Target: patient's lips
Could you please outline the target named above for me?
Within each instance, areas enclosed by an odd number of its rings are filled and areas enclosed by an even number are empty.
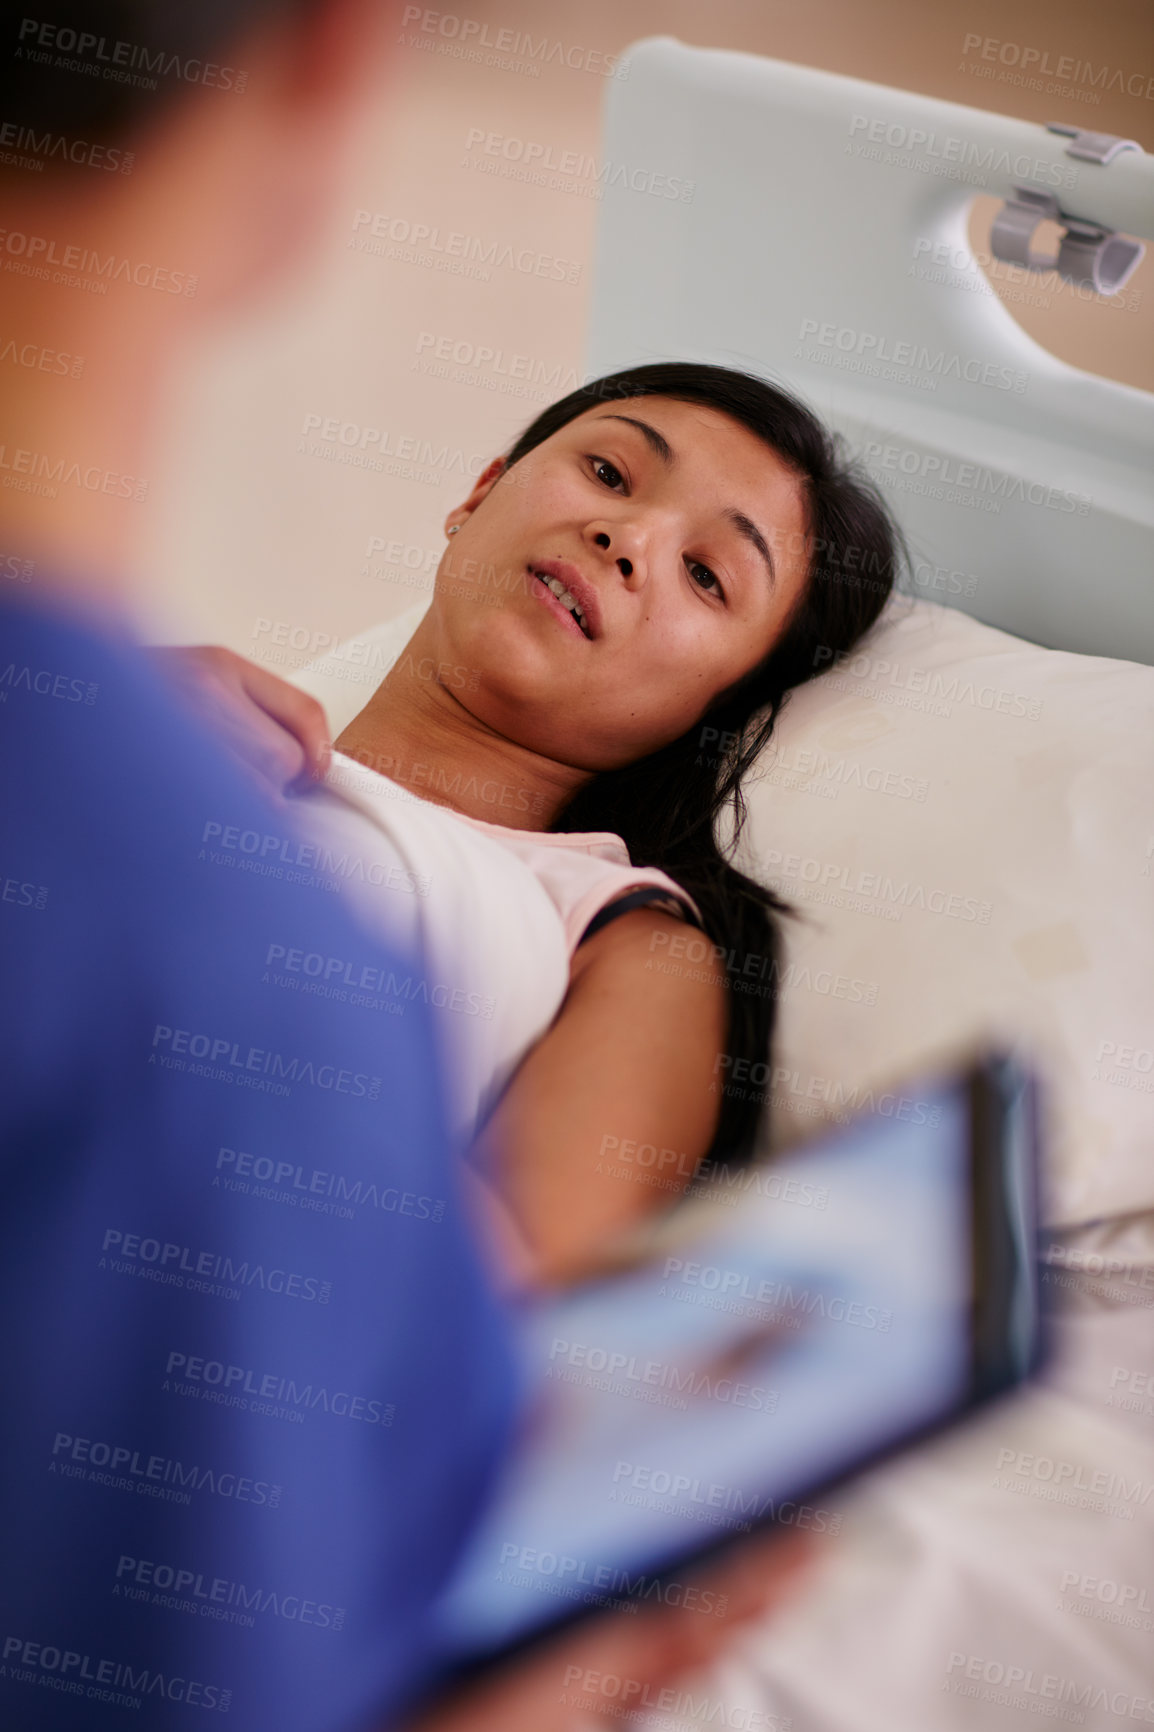
[[[534,592],[567,627],[587,639],[594,639],[601,634],[600,600],[594,587],[584,578],[576,567],[566,561],[550,560],[530,563],[528,569],[539,585]]]

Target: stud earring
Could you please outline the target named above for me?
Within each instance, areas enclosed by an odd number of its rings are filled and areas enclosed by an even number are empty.
[[[449,526],[447,531],[447,535],[454,535],[459,532],[460,525]]]

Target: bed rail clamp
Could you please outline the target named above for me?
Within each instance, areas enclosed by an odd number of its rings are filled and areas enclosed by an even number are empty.
[[[1141,151],[1143,147],[1136,141],[1109,134],[1085,130],[1065,123],[1048,123],[1046,128],[1049,132],[1068,137],[1071,141],[1066,148],[1067,155],[1104,166],[1112,162],[1120,152],[1132,149]]]
[[[1144,255],[1146,246],[1100,224],[1063,213],[1054,195],[1032,187],[1015,185],[1012,197],[1005,202],[994,221],[991,232],[991,252],[996,259],[1036,272],[1056,270],[1066,281],[1105,296],[1115,295],[1122,289]],[[1052,221],[1065,228],[1056,254],[1036,252],[1031,244],[1036,228],[1044,221]],[[1108,161],[1109,157],[1094,157],[1089,160]],[[1107,135],[1078,135],[1101,139]]]

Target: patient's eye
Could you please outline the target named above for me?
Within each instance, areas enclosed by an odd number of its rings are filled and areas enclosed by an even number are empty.
[[[620,486],[624,486],[624,479],[619,470],[611,462],[592,455],[590,461],[595,475],[603,484],[615,490]]]
[[[686,560],[686,566],[692,581],[708,593],[713,585],[712,592],[724,599],[724,593],[718,579],[711,569],[698,560]]]

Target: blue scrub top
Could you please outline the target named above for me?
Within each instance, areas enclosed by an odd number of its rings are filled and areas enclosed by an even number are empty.
[[[264,965],[273,944],[323,959],[411,972],[421,964],[390,953],[346,913],[341,887],[380,863],[320,854],[295,828],[292,804],[264,796],[167,691],[144,654],[107,622],[4,598],[0,606],[0,1273],[3,1380],[0,1426],[0,1724],[11,1729],[205,1728],[224,1721],[253,1732],[340,1732],[385,1722],[426,1678],[425,1614],[480,1506],[509,1429],[515,1386],[508,1323],[485,1278],[462,1211],[439,1093],[433,1016],[410,994],[401,1015],[310,988],[325,972],[287,976]]]

